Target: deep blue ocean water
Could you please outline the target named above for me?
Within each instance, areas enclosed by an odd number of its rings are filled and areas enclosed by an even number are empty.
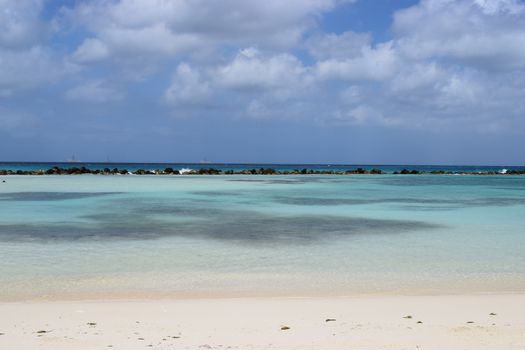
[[[524,292],[525,285],[525,176],[426,175],[258,176],[223,175],[213,176],[131,176],[64,175],[60,176],[3,176],[0,185],[0,300],[43,298],[178,296],[253,295],[345,295],[359,293],[407,293]]]
[[[429,172],[433,170],[441,170],[457,172],[468,172],[499,171],[503,169],[508,169],[525,170],[525,166],[462,166],[440,165],[385,165],[363,164],[275,164],[257,163],[237,164],[215,163],[108,163],[86,162],[0,162],[0,169],[11,170],[46,170],[55,166],[64,168],[73,167],[85,167],[92,170],[108,168],[113,169],[113,168],[126,169],[130,171],[135,171],[139,169],[152,170],[162,170],[168,167],[175,169],[189,169],[214,168],[222,170],[235,170],[235,171],[248,169],[271,168],[282,171],[286,170],[303,169],[305,168],[315,170],[344,170],[355,169],[361,167],[369,170],[373,168],[377,168],[382,170],[387,173],[390,173],[404,169],[416,170]]]

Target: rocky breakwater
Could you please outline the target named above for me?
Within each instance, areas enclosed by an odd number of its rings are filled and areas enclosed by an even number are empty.
[[[77,167],[63,168],[57,166],[44,170],[0,170],[0,175],[82,175],[86,174],[99,175],[365,175],[369,174],[374,175],[388,174],[393,175],[420,175],[424,174],[443,175],[525,175],[525,170],[520,170],[512,169],[503,171],[486,171],[478,172],[448,171],[442,170],[422,171],[414,169],[404,169],[390,173],[386,173],[380,169],[375,168],[369,169],[361,168],[342,170],[329,170],[307,169],[279,170],[271,168],[257,168],[237,170],[224,170],[213,168],[187,169],[179,170],[168,167],[164,169],[139,169],[132,171],[117,168],[91,169],[84,167]]]

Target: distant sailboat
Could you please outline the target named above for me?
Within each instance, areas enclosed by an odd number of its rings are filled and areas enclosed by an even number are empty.
[[[77,160],[74,154],[73,154],[71,158],[66,161],[68,162],[73,163],[77,163],[80,161],[78,160]]]

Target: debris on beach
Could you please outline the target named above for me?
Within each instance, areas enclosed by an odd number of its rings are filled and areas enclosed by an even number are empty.
[[[411,315],[407,315],[407,316],[402,317],[405,319],[412,319],[412,316]]]
[[[327,322],[333,322],[337,320],[333,318],[332,318],[328,318],[324,321]]]
[[[288,326],[281,326],[280,330],[281,328],[281,331],[288,330],[291,328]]]

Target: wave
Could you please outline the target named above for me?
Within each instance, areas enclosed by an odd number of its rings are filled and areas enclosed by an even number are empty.
[[[185,174],[193,172],[194,170],[190,168],[182,168],[179,170],[180,174]]]

